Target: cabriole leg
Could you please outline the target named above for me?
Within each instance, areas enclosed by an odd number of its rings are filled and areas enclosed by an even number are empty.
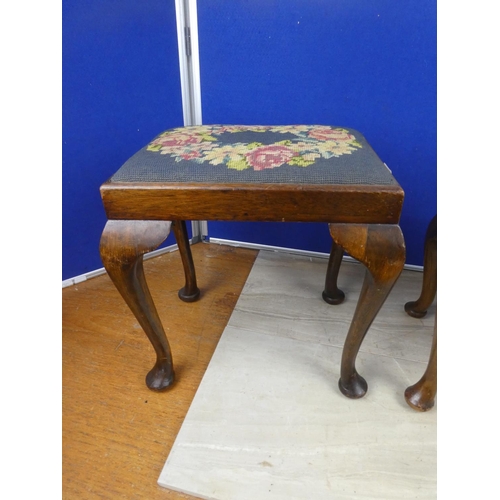
[[[328,264],[325,282],[325,288],[322,294],[323,299],[328,303],[332,305],[336,305],[342,303],[345,298],[344,292],[337,287],[337,280],[343,256],[343,249],[333,241]]]
[[[174,380],[174,374],[170,347],[145,279],[143,267],[143,255],[157,248],[167,237],[170,231],[171,221],[133,221],[111,220],[105,225],[100,244],[100,254],[106,271],[145,332],[154,348],[157,357],[155,365],[146,377],[146,384],[151,390],[160,391],[170,386]]]
[[[430,356],[426,370],[421,379],[415,384],[407,388],[404,393],[405,399],[410,406],[416,410],[424,412],[430,410],[434,405],[437,392],[437,316],[436,314],[433,338]]]
[[[355,363],[358,352],[365,336],[369,328],[400,274],[403,268],[405,259],[405,248],[403,236],[398,225],[335,224],[330,224],[330,230],[332,237],[336,243],[345,249],[347,253],[365,265],[367,270],[358,302],[346,339],[342,355],[341,368],[341,376],[339,382],[339,387],[342,393],[350,398],[359,398],[365,395],[367,388],[366,380],[358,374],[355,367]]]
[[[179,249],[184,269],[185,277],[185,286],[179,290],[178,295],[180,299],[186,302],[195,302],[200,296],[200,291],[197,286],[195,270],[185,220],[177,220],[172,223],[175,236]]]
[[[420,297],[415,301],[407,302],[404,307],[408,315],[417,318],[421,318],[425,316],[428,308],[432,303],[436,295],[437,289],[437,215],[431,221],[427,229],[424,247],[424,265],[422,287]]]

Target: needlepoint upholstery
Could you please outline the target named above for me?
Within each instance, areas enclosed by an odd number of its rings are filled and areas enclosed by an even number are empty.
[[[396,181],[389,170],[378,157],[361,133],[350,128],[316,125],[258,126],[224,125],[208,125],[170,129],[160,134],[128,160],[111,178],[109,182],[174,183],[211,183],[245,184],[249,183],[330,185],[334,184],[397,185]]]

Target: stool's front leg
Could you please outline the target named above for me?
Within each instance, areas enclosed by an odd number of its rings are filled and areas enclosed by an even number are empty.
[[[109,220],[105,226],[100,243],[100,254],[106,271],[135,316],[147,335],[155,350],[157,357],[156,363],[146,377],[146,384],[151,390],[160,391],[165,389],[174,382],[174,373],[170,348],[144,276],[143,263],[143,255],[157,248],[167,237],[170,231],[171,222],[165,221],[135,221]]]
[[[403,268],[405,259],[405,248],[403,236],[398,225],[336,224],[330,224],[330,230],[332,237],[336,243],[345,249],[347,253],[365,265],[367,269],[358,302],[342,353],[341,374],[339,385],[341,392],[349,398],[358,398],[363,397],[367,390],[367,382],[356,372],[355,363],[358,352],[365,336],[369,328],[400,274]]]

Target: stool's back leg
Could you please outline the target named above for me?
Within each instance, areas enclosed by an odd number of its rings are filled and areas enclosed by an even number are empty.
[[[403,236],[398,225],[335,224],[330,224],[330,232],[336,243],[343,247],[351,256],[364,264],[367,269],[357,305],[350,328],[347,335],[342,355],[341,368],[341,376],[339,382],[339,388],[344,395],[351,398],[360,398],[367,392],[367,382],[356,372],[355,363],[358,352],[365,336],[369,328],[400,274],[403,268],[405,259],[405,248]]]
[[[171,352],[168,341],[145,279],[143,267],[143,255],[157,248],[167,237],[170,231],[171,222],[165,221],[135,221],[111,220],[106,223],[101,239],[100,246],[101,259],[108,274],[118,290],[144,330],[155,350],[157,357],[156,363],[146,377],[146,384],[150,389],[158,391],[165,389],[173,383],[174,375]]]
[[[436,295],[437,287],[437,215],[431,221],[427,229],[424,247],[424,268],[423,273],[422,288],[420,296],[416,301],[408,302],[404,306],[406,313],[413,317],[420,318],[425,316],[428,308],[432,303]]]
[[[186,223],[184,220],[173,221],[173,226],[174,232],[179,249],[184,269],[185,277],[185,286],[179,290],[178,295],[180,299],[186,302],[195,302],[200,296],[200,291],[197,286],[195,270],[187,232]]]
[[[325,282],[325,288],[322,294],[323,299],[328,303],[334,305],[342,303],[345,298],[344,292],[337,287],[337,280],[343,256],[343,248],[333,241],[328,264]]]
[[[434,405],[437,392],[437,315],[436,313],[433,338],[429,361],[425,372],[420,380],[415,384],[407,388],[404,395],[407,402],[411,407],[419,411],[429,411]]]

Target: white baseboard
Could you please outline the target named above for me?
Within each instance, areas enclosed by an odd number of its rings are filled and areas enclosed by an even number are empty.
[[[106,274],[106,270],[103,268],[101,268],[69,279],[67,279],[62,281],[62,288],[74,285],[95,277]],[[167,253],[178,250],[178,245],[174,244],[148,253],[144,255],[144,260],[146,260]],[[189,243],[193,243],[191,239]]]
[[[209,238],[209,240],[205,240],[205,242],[238,247],[286,253],[310,257],[329,259],[329,253],[311,251],[274,246],[229,240],[217,238]],[[423,266],[412,265],[410,264],[405,264],[404,269],[414,271],[423,272]],[[359,262],[348,255],[344,255],[343,259],[350,262]]]
[[[318,252],[296,249],[260,244],[215,238],[204,239],[202,243],[209,243],[260,250],[280,252],[310,257],[329,259],[329,253]],[[104,267],[96,270],[62,281],[62,288],[74,285],[106,273]],[[145,260],[167,253],[178,250],[178,245],[174,244],[164,248],[150,252],[143,256]],[[405,264],[404,269],[414,271],[423,272],[423,266]],[[346,254],[343,259],[350,262],[359,262]],[[198,237],[193,240],[190,240],[190,244],[194,244],[200,241]]]

